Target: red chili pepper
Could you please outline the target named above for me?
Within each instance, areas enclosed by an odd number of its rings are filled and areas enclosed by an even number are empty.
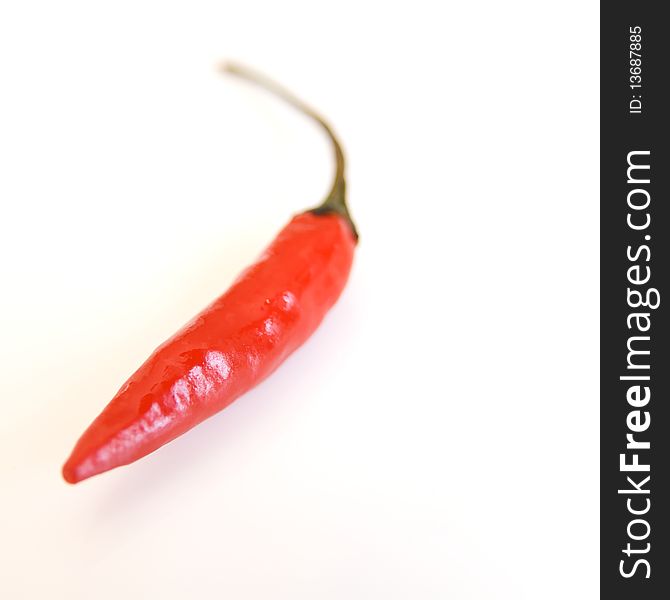
[[[226,65],[225,70],[254,82],[276,94],[319,123],[329,136],[335,151],[336,172],[332,188],[326,200],[318,207],[295,216],[284,228],[256,262],[240,275],[232,287],[173,336],[162,344],[128,380],[80,438],[63,468],[64,480],[74,483],[119,466],[131,463],[159,448],[219,411],[270,374],[313,333],[344,288],[352,263],[357,234],[348,212],[345,201],[344,157],[338,140],[324,120],[292,95],[264,77],[233,65]]]

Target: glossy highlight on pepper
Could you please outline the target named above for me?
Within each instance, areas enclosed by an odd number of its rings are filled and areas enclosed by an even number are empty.
[[[344,157],[340,145],[332,130],[321,117],[288,92],[262,76],[236,65],[226,65],[224,70],[258,84],[279,96],[319,123],[330,138],[335,152],[336,172],[330,193],[321,205],[293,217],[256,261],[241,274],[227,291],[160,346],[126,382],[80,438],[63,468],[63,478],[71,484],[142,458],[224,408],[269,375],[312,334],[344,289],[351,267],[358,235],[345,203]]]

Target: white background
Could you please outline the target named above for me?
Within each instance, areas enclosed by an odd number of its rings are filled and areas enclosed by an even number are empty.
[[[0,369],[0,596],[4,598],[458,599],[594,599],[598,591],[598,8],[596,2],[283,2],[4,2],[0,9]],[[262,91],[214,72],[217,60],[239,59],[267,72],[320,109],[335,126],[348,152],[350,204],[362,236],[348,288],[317,333],[268,380],[211,420],[138,463],[71,487],[62,481],[59,469],[81,432],[152,349],[227,287],[293,214],[318,202],[329,186],[332,164],[329,145],[318,128]]]

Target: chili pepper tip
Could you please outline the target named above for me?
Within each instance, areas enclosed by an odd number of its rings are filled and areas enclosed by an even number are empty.
[[[76,473],[76,469],[70,464],[70,461],[65,463],[62,469],[62,475],[64,479],[67,483],[74,484],[81,480],[81,479],[77,477]]]

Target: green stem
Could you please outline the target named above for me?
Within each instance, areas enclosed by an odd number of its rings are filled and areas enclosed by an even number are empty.
[[[227,62],[220,66],[223,72],[235,75],[256,84],[279,97],[305,115],[311,118],[321,126],[328,136],[333,147],[336,165],[336,169],[331,189],[324,201],[318,206],[310,211],[316,214],[325,214],[336,213],[342,216],[349,224],[357,241],[358,233],[349,213],[346,202],[345,159],[340,143],[330,126],[320,115],[286,89],[263,75],[259,73],[235,63]]]

